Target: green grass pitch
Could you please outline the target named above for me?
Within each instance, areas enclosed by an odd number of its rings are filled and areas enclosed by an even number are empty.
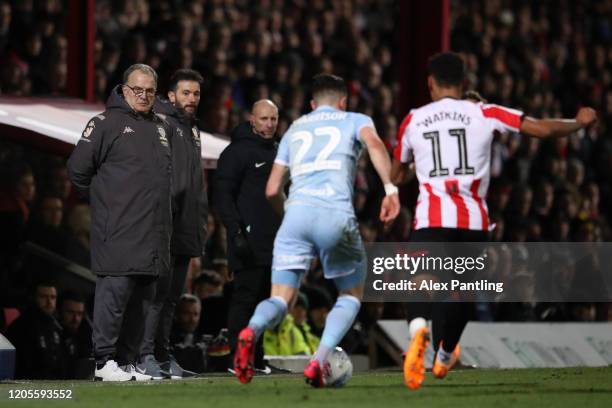
[[[23,407],[34,406],[43,407],[144,407],[148,408],[225,407],[281,407],[285,408],[320,407],[347,407],[351,408],[366,407],[386,408],[441,407],[465,408],[492,407],[564,407],[581,408],[612,407],[612,367],[592,368],[478,370],[454,371],[445,380],[436,380],[429,374],[420,390],[410,391],[404,386],[400,372],[373,372],[356,374],[344,389],[312,389],[306,386],[300,375],[286,375],[255,377],[252,383],[247,385],[240,384],[232,377],[216,377],[146,383],[134,383],[114,384],[94,382],[26,382],[20,381],[0,383],[0,406]],[[8,400],[8,389],[72,389],[74,398],[70,401],[37,400],[22,401]]]

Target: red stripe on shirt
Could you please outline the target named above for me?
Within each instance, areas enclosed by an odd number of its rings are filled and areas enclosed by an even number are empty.
[[[460,194],[458,181],[455,179],[445,180],[445,188],[447,193],[448,193],[456,207],[457,228],[464,229],[469,229],[469,212],[464,200]]]
[[[428,183],[422,183],[427,191],[429,197],[428,198],[429,205],[428,212],[429,223],[428,227],[433,228],[442,226],[441,217],[441,202],[440,197],[434,194],[431,185]]]
[[[409,113],[404,119],[401,124],[398,131],[397,138],[397,144],[394,150],[394,155],[395,159],[401,162],[402,140],[404,136],[405,131],[408,126],[410,122],[412,117],[412,113]]]
[[[482,222],[482,229],[488,232],[488,224],[489,226],[488,216],[487,212],[484,207],[482,198],[479,196],[478,191],[480,185],[481,179],[475,179],[472,183],[470,190],[472,193],[472,197],[478,205],[480,211]]]
[[[514,128],[519,129],[521,125],[521,116],[499,107],[493,106],[485,107],[481,107],[483,115],[487,118],[492,118],[496,119],[509,126]]]

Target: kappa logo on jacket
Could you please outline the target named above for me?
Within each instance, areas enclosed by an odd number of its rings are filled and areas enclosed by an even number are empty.
[[[184,136],[183,132],[181,128],[177,127],[176,129],[178,134],[182,139]]]
[[[131,133],[135,133],[135,132],[131,127],[127,126],[126,126],[123,131],[122,134]]]

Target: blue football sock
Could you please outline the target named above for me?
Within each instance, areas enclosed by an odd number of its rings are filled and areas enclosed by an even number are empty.
[[[348,295],[339,296],[333,308],[327,316],[325,325],[320,344],[313,358],[316,359],[323,365],[330,351],[334,349],[340,342],[353,323],[357,315],[360,308],[360,301],[356,297]]]
[[[274,327],[282,321],[287,311],[287,304],[282,297],[275,296],[262,301],[257,306],[253,315],[250,320],[248,325],[254,332],[257,338],[265,331],[265,329]]]

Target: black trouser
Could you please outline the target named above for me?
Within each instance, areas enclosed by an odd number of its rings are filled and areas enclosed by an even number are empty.
[[[466,301],[447,301],[443,302],[423,303],[406,303],[406,317],[409,323],[412,318],[421,316],[432,318],[433,344],[434,350],[438,350],[441,341],[445,351],[452,352],[458,343],[464,329],[468,322],[474,315],[474,304]],[[413,231],[410,242],[447,242],[451,244],[458,242],[485,242],[489,240],[486,231],[445,228],[425,228]]]
[[[96,283],[94,305],[92,339],[94,356],[97,362],[101,363],[106,360],[116,358],[120,364],[135,363],[144,331],[143,321],[145,313],[153,298],[155,277],[133,275],[131,276],[98,276]]]
[[[186,278],[190,260],[190,256],[184,255],[178,255],[173,257],[173,266],[170,272],[161,276],[155,284],[155,294],[154,299],[146,314],[144,336],[140,350],[140,355],[154,354],[157,360],[161,362],[168,361],[170,349],[169,339],[176,305],[184,290]]]
[[[232,356],[235,351],[238,335],[241,330],[246,327],[258,303],[270,296],[271,280],[271,266],[260,266],[252,268],[238,270],[234,273],[233,290],[228,315],[228,326],[230,345],[232,352]],[[263,341],[258,341],[255,353],[255,366],[258,368],[263,368]]]

